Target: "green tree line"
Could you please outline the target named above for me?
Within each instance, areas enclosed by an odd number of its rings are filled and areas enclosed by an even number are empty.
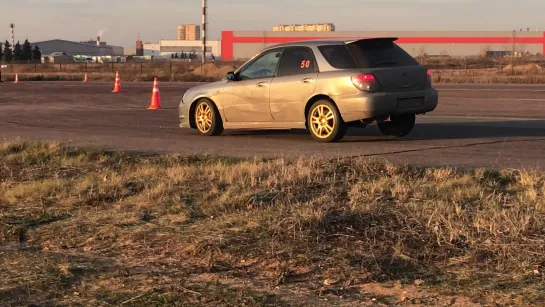
[[[4,44],[0,43],[0,61],[6,62],[19,61],[34,61],[41,60],[42,54],[40,48],[36,45],[33,49],[27,38],[22,46],[19,41],[15,45],[13,49],[11,45],[7,40]]]

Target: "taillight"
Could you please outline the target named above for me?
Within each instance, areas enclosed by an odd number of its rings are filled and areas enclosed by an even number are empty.
[[[426,85],[427,87],[431,87],[432,78],[431,77],[431,70],[427,69],[429,70],[426,70]]]
[[[370,74],[357,74],[359,75],[355,75],[351,76],[351,80],[354,86],[361,90],[366,91],[373,91],[376,87],[378,84],[376,79],[374,75]]]
[[[428,87],[431,87],[432,83],[432,74],[430,70],[428,68],[427,71],[427,81],[426,79]]]

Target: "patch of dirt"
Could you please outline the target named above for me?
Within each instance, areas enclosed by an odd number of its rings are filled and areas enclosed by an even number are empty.
[[[234,70],[234,67],[227,65],[221,65],[214,63],[205,63],[204,65],[200,65],[194,69],[192,73],[195,75],[209,77],[223,77],[229,72]]]
[[[534,63],[530,63],[530,64],[521,65],[517,65],[513,66],[514,65],[508,65],[502,69],[505,72],[510,72],[512,68],[516,72],[540,72],[544,70],[541,66]]]

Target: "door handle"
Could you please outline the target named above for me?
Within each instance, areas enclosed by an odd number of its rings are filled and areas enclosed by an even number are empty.
[[[266,82],[260,82],[255,86],[260,87],[265,87],[266,86]]]
[[[303,81],[301,82],[305,83],[309,83],[313,82],[313,78],[305,78],[301,80]]]

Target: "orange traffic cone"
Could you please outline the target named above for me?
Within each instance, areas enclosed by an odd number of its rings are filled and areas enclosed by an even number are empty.
[[[87,83],[88,81],[88,77],[86,73],[84,77],[83,83]]]
[[[116,71],[116,75],[114,87],[113,91],[112,91],[113,93],[117,93],[121,91],[121,83],[118,71]]]
[[[150,110],[154,110],[161,109],[160,96],[158,84],[157,79],[155,76],[154,81],[153,90],[151,100],[151,102],[148,108],[146,109]]]
[[[20,82],[19,81],[18,74],[16,74],[14,83],[16,84]]]

